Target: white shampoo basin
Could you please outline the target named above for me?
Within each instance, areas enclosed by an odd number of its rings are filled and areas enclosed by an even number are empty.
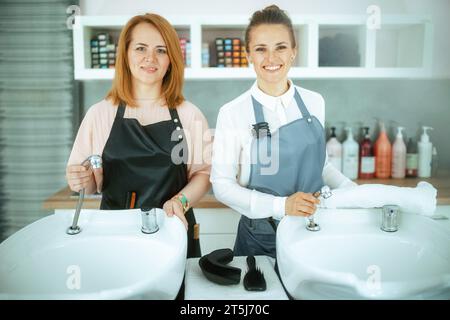
[[[425,216],[401,213],[399,230],[393,233],[385,232],[380,229],[381,219],[381,210],[342,210],[318,210],[314,218],[322,229],[314,233],[305,229],[306,218],[287,216],[280,222],[277,232],[277,256],[279,269],[282,280],[289,294],[296,299],[446,299],[450,299],[450,229]]]
[[[162,210],[158,209],[158,217],[159,231],[152,234],[141,233],[141,216],[139,208],[131,210],[82,210],[79,224],[83,231],[76,235],[66,235],[66,230],[72,223],[74,210],[67,210],[41,219],[17,232],[0,244],[0,299],[175,299],[183,280],[186,260],[187,238],[185,229],[181,221],[175,217],[168,218]]]

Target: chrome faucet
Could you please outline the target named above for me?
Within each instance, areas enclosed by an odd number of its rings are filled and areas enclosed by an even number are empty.
[[[73,220],[72,225],[67,229],[66,233],[70,235],[74,235],[80,233],[81,229],[78,225],[78,221],[81,209],[84,199],[85,194],[85,190],[84,188],[79,191],[79,196],[76,209]],[[92,155],[83,161],[81,165],[84,166],[90,167],[94,169],[97,169],[102,167],[102,160],[101,156],[97,155]]]
[[[331,189],[327,186],[325,185],[318,191],[314,193],[313,194],[314,197],[319,198],[320,196],[325,199],[330,197],[332,194]],[[318,231],[320,230],[320,226],[314,221],[314,219],[313,215],[310,215],[308,218],[309,223],[306,225],[306,229],[310,231]]]
[[[385,231],[386,232],[393,232],[398,231],[399,221],[399,216],[400,210],[398,206],[394,205],[386,205],[382,207],[382,215],[381,230]]]
[[[155,208],[141,208],[142,226],[141,231],[146,234],[151,234],[156,232],[160,229],[157,223],[157,213]]]

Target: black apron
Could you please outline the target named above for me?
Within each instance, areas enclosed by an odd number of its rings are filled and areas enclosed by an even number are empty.
[[[171,120],[163,121],[149,125],[143,126],[135,119],[124,119],[125,105],[122,101],[119,105],[111,131],[102,154],[103,166],[103,176],[102,197],[100,209],[111,210],[128,208],[129,196],[133,191],[136,195],[135,208],[149,207],[162,208],[164,203],[182,190],[188,182],[186,161],[187,157],[187,149],[185,136],[176,109],[169,109]],[[186,212],[185,216],[188,222],[187,253],[188,258],[193,257],[194,243],[193,227],[196,222],[192,208]],[[178,157],[178,161],[172,161],[172,150],[180,150],[178,154],[182,160]],[[197,257],[200,252],[197,247]]]

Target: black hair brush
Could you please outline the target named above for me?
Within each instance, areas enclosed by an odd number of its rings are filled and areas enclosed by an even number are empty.
[[[218,284],[223,285],[239,284],[241,275],[241,269],[234,267],[226,265],[233,260],[233,251],[230,249],[218,249],[200,258],[199,265],[203,273],[207,279]]]
[[[244,277],[243,283],[246,290],[251,291],[265,291],[266,289],[266,282],[263,273],[260,269],[256,267],[256,263],[255,258],[253,255],[251,255],[247,257],[248,270]]]

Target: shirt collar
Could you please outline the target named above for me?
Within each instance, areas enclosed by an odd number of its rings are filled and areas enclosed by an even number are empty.
[[[289,88],[283,95],[276,97],[267,94],[262,91],[258,86],[256,80],[251,89],[251,95],[259,102],[265,107],[273,111],[276,109],[277,105],[281,103],[282,106],[286,108],[291,102],[294,96],[295,90],[293,82],[288,78],[289,84]]]

